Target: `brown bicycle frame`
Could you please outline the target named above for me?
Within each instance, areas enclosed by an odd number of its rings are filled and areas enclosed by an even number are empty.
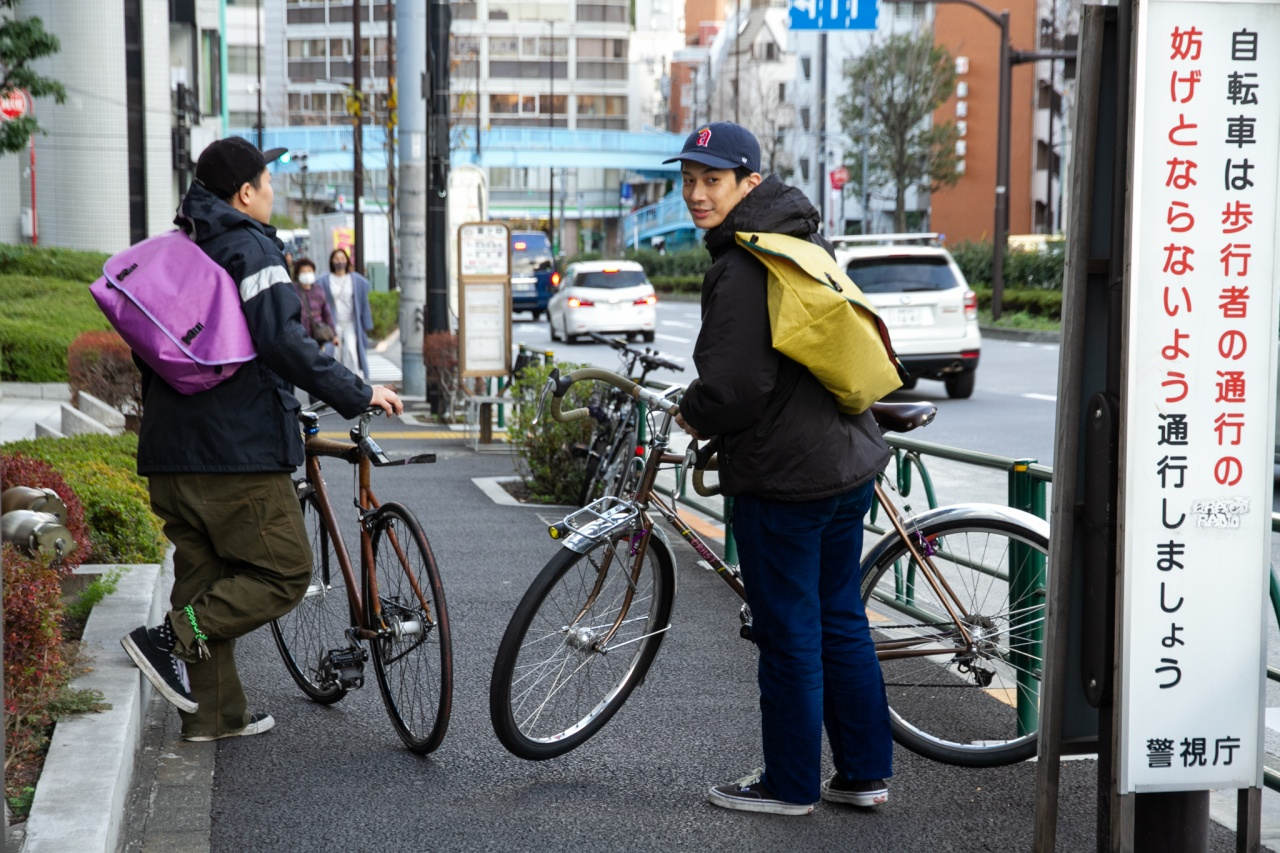
[[[377,639],[385,628],[382,623],[371,537],[365,522],[368,514],[382,506],[371,489],[371,463],[368,457],[357,452],[357,444],[310,435],[305,440],[305,469],[307,482],[312,486],[319,505],[321,519],[333,543],[339,566],[345,580],[355,636],[361,639]],[[357,506],[360,511],[360,545],[362,577],[367,577],[376,618],[381,628],[373,629],[366,620],[362,588],[358,587],[348,551],[320,469],[319,457],[338,458],[357,466]],[[406,572],[411,586],[427,617],[434,622],[430,606],[423,594],[413,572]],[[403,566],[408,559],[393,529],[388,531],[389,540]]]

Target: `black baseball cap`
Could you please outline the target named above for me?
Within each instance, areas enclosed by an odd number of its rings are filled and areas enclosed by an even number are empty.
[[[236,193],[243,184],[257,178],[269,163],[273,162],[286,152],[287,148],[279,147],[261,151],[244,137],[232,136],[212,142],[201,153],[198,159],[195,172],[196,180],[221,199],[227,199]]]
[[[714,122],[694,130],[688,137],[680,154],[663,161],[667,163],[686,160],[703,164],[718,169],[734,169],[744,166],[754,172],[759,172],[761,155],[759,144],[755,136],[746,128],[731,122]]]

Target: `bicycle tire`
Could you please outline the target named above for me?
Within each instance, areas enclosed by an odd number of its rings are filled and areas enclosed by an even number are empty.
[[[911,751],[940,762],[969,767],[997,766],[1029,759],[1036,751],[1045,603],[1043,568],[1035,580],[1033,559],[1048,555],[1048,524],[1034,516],[1004,507],[972,504],[935,509],[903,524],[946,580],[964,608],[960,618],[972,633],[972,649],[959,653],[881,660],[894,739]],[[953,643],[959,635],[956,626],[896,532],[890,531],[863,560],[862,591],[875,640],[925,643]],[[1010,572],[1020,566],[1023,580],[1017,582]]]
[[[580,504],[583,506],[605,495],[624,497],[633,492],[638,479],[633,474],[630,465],[636,443],[634,427],[628,423],[622,423],[614,430],[583,487]]]
[[[608,432],[598,427],[592,439],[587,456],[583,481],[578,496],[578,506],[584,506],[592,500],[599,496],[598,489],[602,469],[612,446],[615,428],[611,425]]]
[[[375,595],[367,575],[364,580],[364,599],[368,625],[381,633],[369,642],[374,669],[388,715],[408,750],[420,755],[436,750],[445,736],[451,713],[453,671],[450,629],[446,603],[437,565],[423,530],[411,512],[399,503],[389,502],[381,505],[371,523],[373,566],[377,587]]]
[[[353,623],[347,588],[328,529],[321,518],[318,501],[311,486],[303,484],[300,503],[312,551],[312,575],[308,588],[301,601],[294,609],[271,622],[271,631],[287,671],[308,698],[320,704],[334,704],[346,695],[327,662],[329,651],[350,646],[344,630]]]
[[[671,554],[657,536],[650,535],[631,608],[604,653],[590,648],[613,626],[628,586],[629,572],[618,570],[617,557],[625,553],[625,567],[631,567],[631,536],[625,533],[614,539],[595,543],[583,554],[563,547],[549,561],[525,593],[508,624],[497,653],[490,682],[490,716],[497,738],[510,752],[524,759],[545,760],[564,754],[584,743],[607,723],[646,676],[667,629],[676,585]],[[604,575],[593,599],[591,594],[603,569]]]

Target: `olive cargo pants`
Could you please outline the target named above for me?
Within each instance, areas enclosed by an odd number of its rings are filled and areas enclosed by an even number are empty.
[[[200,709],[192,715],[181,711],[183,736],[215,736],[245,727],[249,721],[246,699],[236,670],[233,640],[292,610],[302,598],[310,581],[312,556],[294,484],[289,473],[217,474],[153,474],[149,479],[152,510],[163,520],[165,536],[174,544],[174,583],[168,616],[177,639],[174,654],[187,662],[192,694]],[[208,639],[198,640],[197,629]],[[195,625],[186,609],[190,605]]]

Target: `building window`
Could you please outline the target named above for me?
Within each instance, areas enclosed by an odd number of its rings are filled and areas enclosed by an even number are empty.
[[[802,76],[805,81],[809,81],[811,78],[811,58],[807,56],[801,56],[800,61]]]
[[[252,76],[256,76],[258,70],[257,65],[257,46],[233,45],[228,45],[227,50],[228,74],[244,74]]]
[[[626,96],[601,95],[578,95],[576,111],[578,116],[625,116],[627,111],[627,100]]]
[[[519,96],[512,94],[490,94],[489,99],[489,110],[491,113],[504,114],[517,114],[520,110],[520,103]]]
[[[629,3],[625,2],[620,4],[599,2],[593,3],[579,2],[576,6],[577,21],[586,22],[598,22],[629,23]]]
[[[314,58],[324,59],[326,55],[326,39],[293,39],[287,41],[287,54],[289,59]]]
[[[773,62],[777,61],[779,52],[777,44],[771,41],[764,46],[764,57],[766,61]]]
[[[778,103],[781,104],[787,101],[785,83],[781,82],[778,83],[777,94]]]
[[[809,107],[800,107],[800,119],[802,130],[807,131],[810,129],[810,114],[811,112]]]
[[[477,13],[477,4],[474,2],[459,2],[459,0],[451,0],[450,5],[453,20],[475,20]]]
[[[810,166],[810,162],[808,158],[803,157],[799,159],[799,167],[802,181],[809,181]]]

